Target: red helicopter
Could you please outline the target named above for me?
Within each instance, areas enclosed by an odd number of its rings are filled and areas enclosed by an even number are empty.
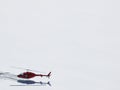
[[[41,74],[36,74],[32,72],[26,71],[28,72],[24,72],[21,74],[17,75],[17,77],[27,79],[34,78],[32,77],[38,76],[43,77],[44,76],[49,78],[51,76],[51,72],[50,71],[47,75]]]
[[[32,71],[36,71],[36,70],[25,69],[23,70],[27,70],[27,71],[22,73],[22,74],[17,75],[17,77],[26,79],[35,78],[33,77],[37,76],[44,77],[42,76],[47,77],[49,78],[51,76],[51,72],[50,71],[47,75],[43,74],[37,74],[32,72]],[[16,67],[19,69],[24,69],[22,68],[20,68]],[[39,71],[37,71],[37,72],[38,72]]]

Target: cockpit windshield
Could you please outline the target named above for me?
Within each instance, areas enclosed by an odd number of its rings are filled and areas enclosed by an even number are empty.
[[[22,75],[24,75],[24,73],[19,74]]]

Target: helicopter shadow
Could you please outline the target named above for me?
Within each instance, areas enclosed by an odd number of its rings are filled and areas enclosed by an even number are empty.
[[[24,85],[27,86],[25,85],[31,86],[29,85],[36,86],[42,86],[45,85],[43,86],[47,85],[51,86],[51,85],[50,81],[46,82],[41,82],[43,81],[37,82],[33,80],[17,80],[17,82],[23,84],[24,87]]]

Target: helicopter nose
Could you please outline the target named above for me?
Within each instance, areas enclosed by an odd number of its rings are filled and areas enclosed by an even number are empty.
[[[17,77],[22,77],[22,75],[17,75]]]

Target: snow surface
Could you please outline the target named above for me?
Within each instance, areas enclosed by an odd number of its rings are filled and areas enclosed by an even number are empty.
[[[1,90],[62,90],[120,90],[120,29],[120,9],[119,0],[0,0],[0,71],[12,73],[16,75],[26,70],[12,69],[13,66],[32,69],[47,73],[50,71],[53,73],[50,79],[37,77],[34,79],[39,80],[51,81],[52,87],[46,86],[41,86],[15,87],[9,86],[12,84],[18,84],[14,81],[0,79],[0,86]]]

